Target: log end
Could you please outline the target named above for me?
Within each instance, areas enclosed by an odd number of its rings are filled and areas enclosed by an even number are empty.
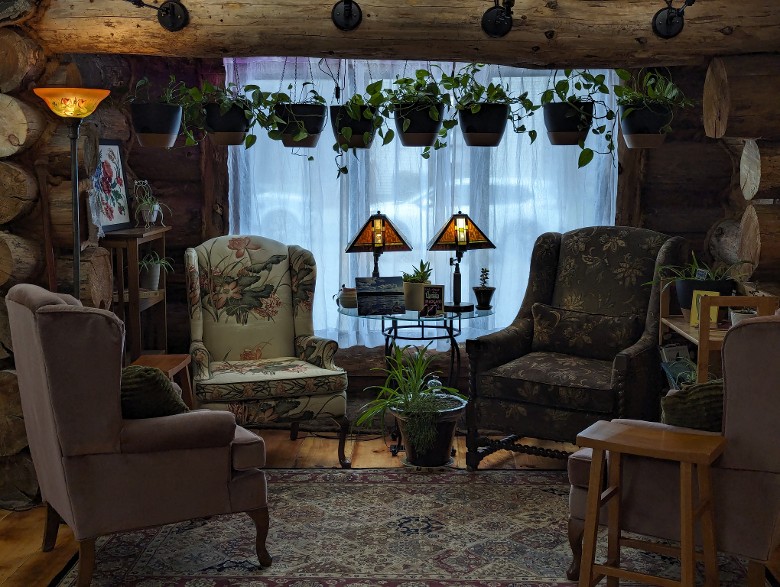
[[[706,73],[702,99],[704,125],[706,136],[712,138],[722,138],[725,134],[728,122],[728,116],[730,109],[730,94],[726,69],[722,59],[714,58],[710,63]]]
[[[752,139],[747,139],[744,144],[740,161],[740,185],[744,198],[749,201],[753,199],[760,187],[761,173],[761,160],[760,151],[756,141]]]

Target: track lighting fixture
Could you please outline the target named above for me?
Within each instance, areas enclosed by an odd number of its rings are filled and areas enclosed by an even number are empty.
[[[673,0],[664,0],[668,6],[660,10],[654,15],[652,22],[652,30],[658,36],[665,39],[671,38],[679,34],[682,30],[684,26],[684,14],[685,8],[694,4],[695,0],[684,0],[683,5],[678,9],[672,6]]]
[[[158,21],[163,28],[169,31],[174,32],[181,30],[189,23],[189,13],[182,3],[177,0],[165,0],[159,7],[154,5],[148,4],[141,0],[125,0],[137,7],[146,7],[151,8],[157,11]]]

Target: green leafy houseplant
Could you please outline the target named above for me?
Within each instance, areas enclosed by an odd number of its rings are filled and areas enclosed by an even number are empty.
[[[291,97],[291,94],[281,93],[272,94],[272,102],[268,117],[268,136],[275,140],[281,140],[285,146],[308,148],[316,146],[325,123],[326,113],[326,101],[313,86],[313,82],[303,82],[299,95]],[[288,84],[288,91],[295,91],[293,84]]]
[[[139,271],[139,284],[141,288],[155,291],[159,289],[160,274],[162,269],[166,274],[170,271],[173,271],[172,259],[168,257],[161,257],[156,251],[152,250],[143,257],[138,263]]]
[[[383,417],[388,410],[399,419],[403,441],[407,452],[407,458],[410,464],[422,466],[441,466],[448,462],[457,419],[465,407],[467,401],[456,389],[441,385],[430,370],[432,358],[427,352],[427,347],[408,352],[410,347],[394,347],[387,360],[388,368],[382,369],[387,375],[384,385],[367,388],[377,390],[377,397],[362,407],[356,424],[361,426],[371,422],[375,416]]]
[[[607,106],[603,98],[610,94],[604,73],[595,75],[587,70],[578,70],[566,69],[563,77],[554,81],[554,85],[543,92],[540,98],[549,139],[553,145],[578,145],[581,151],[578,160],[578,167],[584,167],[592,161],[595,153],[614,155],[614,126],[616,118],[615,112]],[[595,150],[584,145],[588,133],[604,138],[604,150]],[[604,113],[599,113],[596,109],[597,104]]]
[[[412,273],[402,272],[402,278],[404,282],[419,283],[426,283],[430,281],[430,277],[432,273],[432,269],[429,262],[421,260],[419,266],[412,266]]]
[[[488,310],[492,308],[491,303],[492,297],[495,291],[495,287],[488,286],[489,274],[489,269],[486,267],[482,267],[480,271],[480,278],[479,276],[480,285],[472,288],[477,300],[476,308],[479,310]]]
[[[694,102],[686,97],[681,89],[672,81],[670,72],[659,69],[642,69],[632,73],[624,69],[615,69],[617,75],[625,85],[614,85],[613,89],[619,107],[621,126],[628,148],[650,148],[660,146],[663,142],[667,133],[672,132],[671,124],[677,110],[692,107]]]
[[[136,180],[134,183],[135,211],[136,227],[142,218],[147,229],[156,222],[159,217],[162,226],[165,226],[164,221],[164,216],[162,208],[166,208],[170,214],[171,208],[162,202],[153,194],[147,180]]]
[[[170,76],[167,86],[163,87],[156,99],[150,96],[151,84],[146,76],[137,81],[132,91],[124,99],[130,103],[131,118],[136,137],[140,145],[147,147],[160,147],[169,148],[173,146],[182,128],[187,129],[187,120],[184,116],[182,107],[179,100],[182,84],[176,81],[175,76]]]

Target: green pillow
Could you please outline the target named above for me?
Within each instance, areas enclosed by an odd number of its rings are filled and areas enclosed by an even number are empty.
[[[603,360],[613,360],[616,354],[634,344],[640,337],[644,329],[644,320],[639,315],[621,316],[610,316],[557,308],[536,302],[532,307],[534,323],[532,350],[553,352]]]
[[[715,432],[721,432],[723,411],[723,378],[707,382],[685,385],[679,390],[671,390],[666,396],[661,399],[662,415],[662,422],[670,425],[679,426]]]
[[[181,390],[170,381],[163,371],[157,368],[134,365],[122,369],[121,386],[121,402],[123,419],[136,419],[160,417],[188,412],[188,408],[181,398]]]

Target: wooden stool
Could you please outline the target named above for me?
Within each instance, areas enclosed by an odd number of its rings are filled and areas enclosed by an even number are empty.
[[[722,436],[699,435],[599,420],[577,436],[577,445],[593,449],[586,508],[583,552],[579,585],[589,587],[598,583],[604,576],[608,576],[608,586],[616,585],[619,578],[637,581],[654,585],[694,587],[695,583],[695,558],[704,558],[707,586],[719,585],[710,466],[724,452],[725,440]],[[620,513],[623,454],[634,455],[680,462],[680,512],[681,538],[679,548],[621,536]],[[681,559],[681,579],[677,581],[620,568],[620,546],[625,546],[677,557]],[[606,564],[594,564],[600,508],[608,502],[608,551]],[[700,555],[695,551],[694,532],[694,520],[700,518],[704,551]],[[605,466],[605,451],[609,451],[610,457],[608,486],[602,494],[600,490]],[[697,470],[699,504],[695,507],[693,501],[693,465]]]
[[[181,387],[182,393],[182,399],[187,406],[191,409],[195,407],[188,367],[191,361],[191,355],[187,354],[177,354],[173,355],[158,354],[142,355],[131,364],[157,368],[163,371],[169,378],[177,383]]]

